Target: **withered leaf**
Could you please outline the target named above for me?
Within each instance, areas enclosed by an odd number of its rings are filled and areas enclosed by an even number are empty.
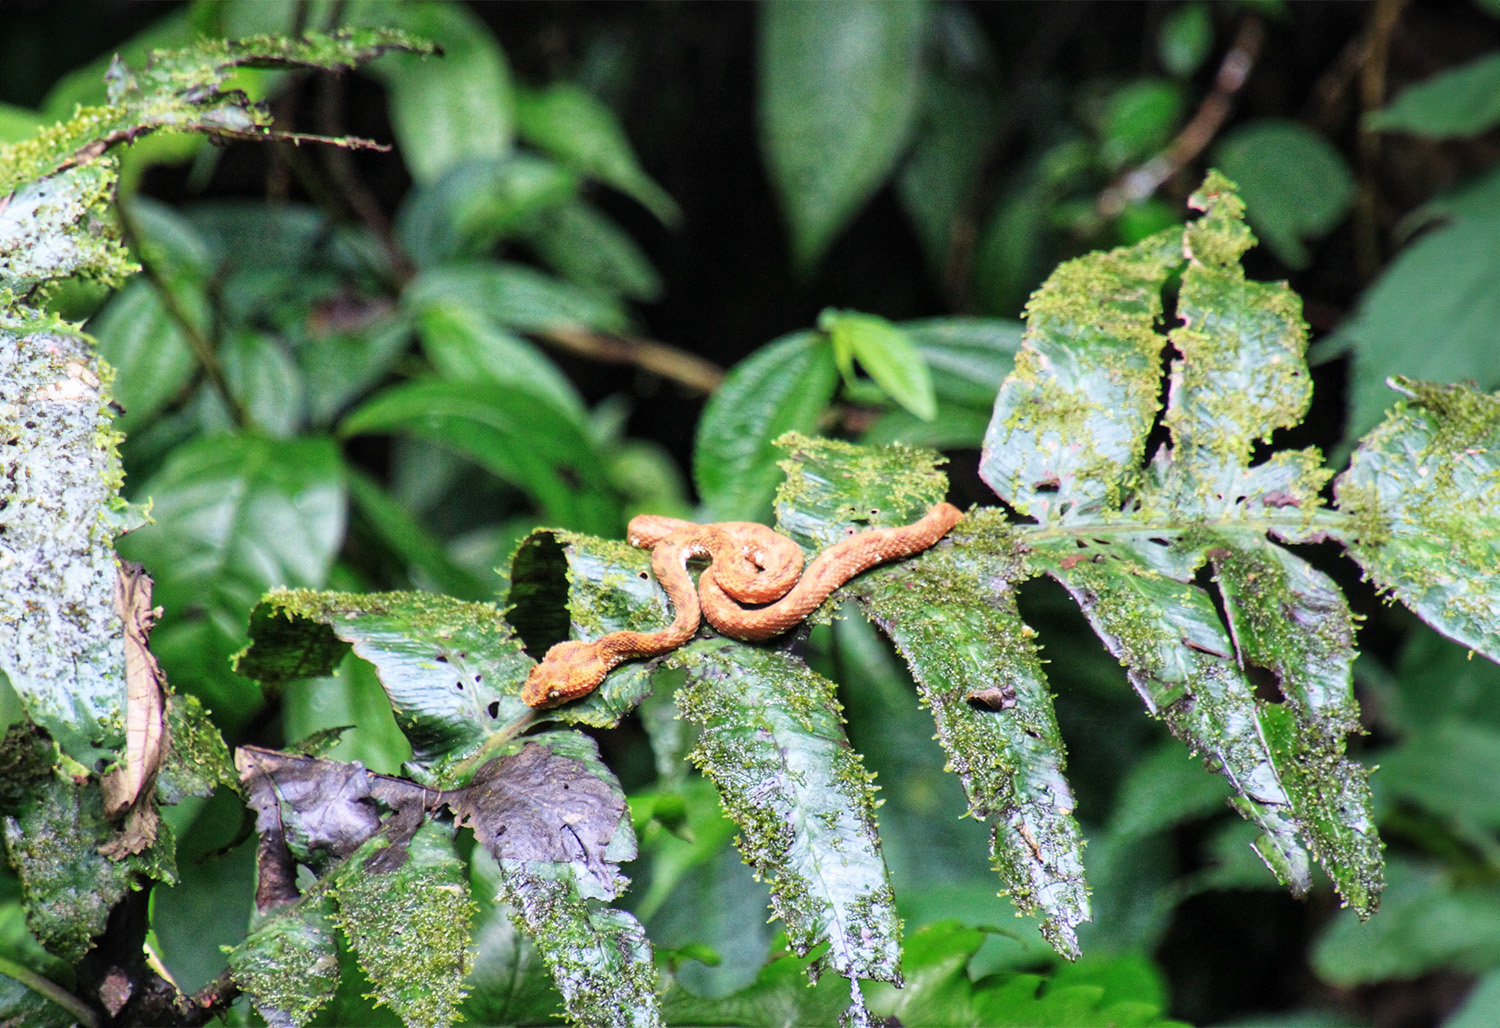
[[[153,582],[140,565],[122,561],[115,583],[114,606],[123,623],[127,696],[125,763],[101,779],[105,814],[113,820],[128,812],[120,833],[100,850],[107,856],[118,859],[145,851],[156,839],[158,816],[150,795],[162,762],[168,740],[165,699],[165,677],[149,647],[149,634],[161,612],[151,604]]]
[[[614,880],[614,867],[604,854],[625,815],[625,801],[606,782],[590,773],[584,764],[537,743],[527,743],[519,753],[491,761],[480,769],[469,787],[447,794],[445,800],[460,824],[473,828],[478,841],[498,859],[544,862],[582,862],[590,874],[607,884]]]

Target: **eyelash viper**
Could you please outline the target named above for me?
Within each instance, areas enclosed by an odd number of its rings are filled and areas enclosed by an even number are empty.
[[[801,550],[794,541],[759,523],[727,522],[703,525],[658,515],[642,515],[631,520],[627,532],[631,545],[652,550],[652,570],[671,602],[675,615],[671,625],[657,632],[619,631],[591,641],[566,641],[554,645],[529,673],[520,698],[533,708],[549,708],[589,694],[622,662],[661,655],[688,642],[705,618],[719,633],[749,642],[778,636],[802,621],[835,590],[856,575],[876,565],[914,555],[934,545],[963,517],[955,506],[939,502],[918,521],[901,527],[872,529],[849,537],[818,554],[803,573]],[[700,575],[696,594],[686,564],[692,558],[709,558],[710,564]]]

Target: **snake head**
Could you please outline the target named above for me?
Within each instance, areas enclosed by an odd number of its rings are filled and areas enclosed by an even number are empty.
[[[548,651],[543,660],[532,668],[522,689],[521,696],[523,702],[534,708],[548,708],[557,706],[594,691],[602,682],[612,666],[601,656],[598,645],[594,642],[566,641],[554,646]]]

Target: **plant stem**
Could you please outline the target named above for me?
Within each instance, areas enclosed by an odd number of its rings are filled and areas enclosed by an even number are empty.
[[[44,997],[65,1010],[87,1028],[99,1028],[100,1022],[97,1012],[81,999],[44,976],[18,963],[0,956],[0,973],[10,977],[32,991]]]

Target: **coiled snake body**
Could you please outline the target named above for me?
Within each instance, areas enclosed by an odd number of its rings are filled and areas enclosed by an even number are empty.
[[[794,541],[759,523],[729,522],[702,525],[663,516],[645,515],[632,519],[627,530],[631,545],[652,550],[652,570],[673,605],[674,621],[657,632],[619,631],[592,641],[566,641],[553,646],[529,674],[521,695],[526,704],[539,708],[556,706],[594,691],[612,669],[624,661],[662,655],[689,641],[705,617],[719,633],[750,642],[772,638],[795,626],[852,577],[876,565],[922,552],[947,534],[963,515],[949,503],[939,503],[918,521],[901,527],[873,529],[847,538],[818,554],[803,574],[801,550]],[[700,575],[696,594],[686,564],[692,558],[707,558],[711,563]]]

